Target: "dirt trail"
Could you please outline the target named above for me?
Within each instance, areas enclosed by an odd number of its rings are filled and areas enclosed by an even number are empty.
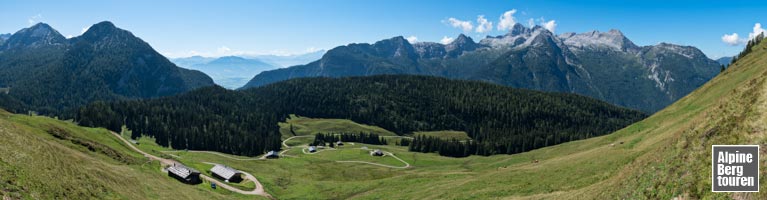
[[[210,151],[189,150],[181,151],[183,150],[175,150],[173,151],[161,151],[164,153],[184,152],[188,152],[205,153],[213,154],[219,156],[234,160],[243,161],[263,160],[265,158],[238,158],[226,155],[218,152]]]
[[[216,179],[201,174],[200,177],[211,182],[215,183],[219,186],[228,190],[242,194],[251,195],[257,195],[266,197],[270,199],[274,199],[272,196],[265,192],[261,183],[252,175],[246,172],[242,172],[244,173],[246,178],[254,182],[256,186],[255,190],[249,191],[244,191],[234,187],[227,185]],[[118,134],[114,132],[110,131],[114,136],[118,138],[122,141],[129,147],[135,151],[152,160],[156,160],[160,161],[164,165],[171,165],[179,162],[169,159],[163,158],[144,152],[136,147],[129,141]]]
[[[390,156],[396,159],[405,164],[405,166],[394,166],[376,163],[363,161],[337,161],[335,162],[346,163],[358,163],[374,165],[384,167],[399,169],[405,169],[410,167],[411,165],[407,162],[399,158],[392,153],[388,152],[383,152],[384,154],[384,156]]]

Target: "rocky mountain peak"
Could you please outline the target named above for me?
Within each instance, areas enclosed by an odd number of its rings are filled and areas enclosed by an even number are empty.
[[[445,50],[447,54],[448,57],[456,57],[462,54],[463,52],[468,51],[472,51],[480,47],[480,45],[476,43],[469,37],[463,34],[460,34],[455,40],[445,46]]]
[[[3,43],[3,48],[1,49],[6,49],[22,47],[36,48],[39,47],[55,45],[63,45],[67,42],[66,38],[57,31],[47,24],[43,23],[39,23],[27,28],[22,29],[9,37],[8,37],[7,41]]]
[[[690,46],[686,46],[662,42],[656,45],[650,46],[648,51],[652,52],[655,54],[677,54],[691,59],[696,58],[703,58],[708,59],[708,57],[701,51],[697,48]]]
[[[72,39],[72,43],[76,43],[82,41],[86,41],[90,43],[94,43],[96,48],[107,48],[131,46],[146,49],[151,49],[150,45],[134,35],[129,31],[118,28],[112,22],[104,21],[93,25],[82,35]]]
[[[490,36],[480,41],[481,45],[489,46],[494,48],[503,47],[515,47],[524,44],[529,44],[527,41],[534,38],[539,34],[552,34],[544,28],[539,26],[535,26],[531,28],[528,28],[522,25],[523,24],[516,23],[510,30],[507,34],[499,36],[494,37]]]
[[[378,54],[382,55],[386,55],[388,57],[408,57],[414,60],[417,56],[414,47],[402,36],[398,36],[388,39],[379,41],[373,44],[372,46]]]
[[[507,35],[512,36],[528,34],[530,34],[532,30],[519,23],[515,23],[517,24],[514,24]]]
[[[116,34],[119,34],[123,32],[127,32],[127,31],[117,28],[114,24],[108,21],[105,21],[98,23],[91,26],[81,37],[91,40],[93,39],[97,39],[105,37]]]
[[[616,29],[612,29],[607,32],[600,32],[596,30],[588,32],[578,34],[572,33],[565,33],[558,36],[567,46],[572,47],[576,49],[591,48],[602,48],[606,47],[622,51],[633,50],[638,48],[634,43],[624,36],[622,32]]]

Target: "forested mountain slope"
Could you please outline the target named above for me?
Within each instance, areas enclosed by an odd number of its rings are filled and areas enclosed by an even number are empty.
[[[201,72],[179,68],[158,53],[148,44],[128,31],[117,28],[110,22],[101,22],[90,27],[83,35],[69,39],[65,38],[47,24],[41,23],[14,33],[0,46],[0,87],[10,88],[8,95],[0,94],[0,106],[15,112],[23,112],[30,110],[48,114],[61,114],[66,110],[75,108],[97,100],[110,100],[159,97],[177,94],[200,87],[213,85],[212,79]]]
[[[243,155],[257,155],[267,150],[278,149],[280,137],[276,123],[285,120],[290,113],[309,117],[350,119],[356,122],[378,126],[400,134],[408,134],[414,131],[449,130],[466,131],[474,140],[484,141],[495,149],[493,153],[516,153],[569,141],[601,135],[614,131],[645,117],[643,113],[611,105],[607,103],[574,94],[549,93],[513,88],[474,81],[453,80],[434,77],[399,75],[383,75],[381,76],[342,78],[316,78],[296,79],[242,91],[229,91],[219,87],[205,88],[177,96],[152,100],[93,104],[80,110],[77,120],[83,125],[105,127],[118,131],[123,122],[137,133],[149,134],[157,138],[158,144],[169,145],[177,149],[203,149]]]

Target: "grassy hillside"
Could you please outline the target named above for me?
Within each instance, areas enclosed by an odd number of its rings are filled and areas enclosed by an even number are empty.
[[[0,173],[0,197],[14,199],[20,198],[27,199],[201,199],[244,198],[245,196],[215,192],[202,185],[192,186],[181,183],[163,173],[158,162],[150,162],[145,158],[129,149],[103,129],[83,128],[70,123],[45,117],[37,117],[13,114],[0,110]],[[52,133],[62,138],[55,137]]]
[[[279,123],[282,139],[294,136],[312,135],[318,133],[341,132],[354,132],[375,133],[382,136],[395,136],[396,134],[385,129],[375,126],[371,126],[357,123],[353,121],[344,119],[330,119],[314,118],[302,117],[294,115],[290,115],[286,122],[281,122]],[[291,125],[293,130],[291,133]]]

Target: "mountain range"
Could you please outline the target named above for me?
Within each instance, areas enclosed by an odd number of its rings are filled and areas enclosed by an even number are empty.
[[[106,21],[95,24],[80,36],[67,39],[47,24],[41,23],[23,29],[9,36],[0,43],[0,87],[8,88],[8,94],[0,96],[0,105],[10,110],[18,112],[30,110],[46,113],[54,113],[69,109],[73,109],[90,102],[101,100],[110,100],[140,98],[150,98],[177,94],[201,87],[213,85],[212,79],[201,72],[179,68],[157,52],[148,44],[128,31],[116,27],[110,22]]]
[[[245,58],[236,56],[227,56],[216,58],[195,56],[191,57],[170,59],[172,62],[181,67],[189,69],[202,71],[213,79],[215,83],[227,88],[234,89],[243,86],[251,78],[262,71],[276,69],[280,67],[265,62],[258,59]]]
[[[616,29],[607,32],[565,33],[557,35],[540,26],[529,28],[516,23],[507,34],[499,36],[489,36],[477,42],[462,34],[449,44],[422,42],[412,44],[401,36],[379,41],[373,44],[351,44],[334,48],[326,52],[321,59],[307,64],[261,72],[248,82],[242,89],[261,86],[284,80],[301,77],[331,77],[364,76],[380,74],[408,74],[438,76],[457,79],[478,80],[519,88],[580,94],[603,100],[618,105],[651,113],[655,112],[684,96],[719,73],[719,64],[694,47],[662,43],[656,45],[638,46]]]
[[[326,51],[324,50],[315,51],[303,54],[285,55],[243,55],[242,57],[260,60],[271,64],[277,66],[283,67],[287,67],[306,64],[316,60],[320,59]]]

